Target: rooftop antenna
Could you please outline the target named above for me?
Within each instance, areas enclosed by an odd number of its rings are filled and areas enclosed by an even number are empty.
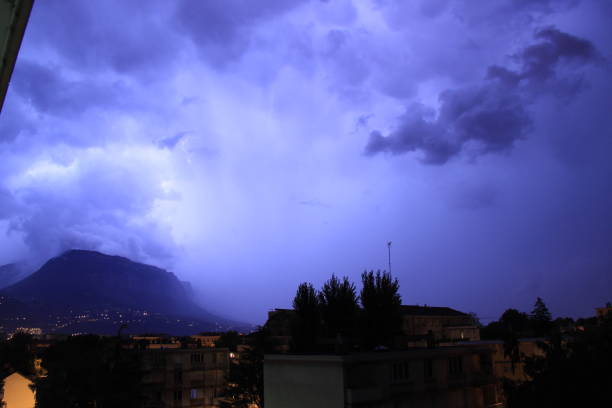
[[[389,274],[391,274],[391,248],[392,242],[390,241],[387,242],[388,250],[388,266]]]

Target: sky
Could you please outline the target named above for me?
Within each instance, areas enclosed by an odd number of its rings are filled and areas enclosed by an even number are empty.
[[[358,286],[363,270],[388,269],[387,242],[392,240],[391,271],[399,280],[403,303],[445,306],[476,313],[486,323],[510,307],[529,312],[537,296],[544,298],[554,316],[589,316],[612,297],[612,29],[612,2],[605,0],[420,0],[227,0],[221,1],[43,0],[34,5],[0,121],[0,263],[25,262],[32,268],[70,248],[92,249],[160,266],[193,283],[200,303],[215,313],[260,325],[271,308],[289,307],[298,284],[307,281],[318,287],[333,274],[350,277]]]

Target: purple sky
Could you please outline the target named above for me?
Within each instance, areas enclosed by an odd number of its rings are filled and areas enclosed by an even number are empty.
[[[386,268],[386,241],[393,240],[393,272],[400,280],[403,302],[447,306],[478,313],[485,322],[512,306],[529,312],[537,295],[546,301],[554,315],[585,316],[612,298],[612,4],[607,0],[574,1],[362,0],[85,1],[46,0],[35,3],[0,121],[0,264],[26,259],[42,261],[69,248],[95,249],[164,267],[193,282],[204,305],[212,311],[255,323],[264,322],[268,308],[289,306],[298,283],[309,280],[318,288],[332,273],[349,276],[357,282],[363,269]]]

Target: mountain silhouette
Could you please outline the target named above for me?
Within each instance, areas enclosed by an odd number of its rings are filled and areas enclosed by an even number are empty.
[[[166,331],[171,330],[181,334],[201,330],[219,329],[232,323],[209,313],[195,303],[188,283],[182,282],[172,273],[157,267],[136,262],[120,256],[112,256],[93,251],[79,250],[70,250],[46,262],[40,269],[18,282],[0,291],[0,296],[23,303],[38,311],[37,316],[32,316],[33,322],[39,323],[44,320],[66,318],[66,327],[75,326],[74,331],[83,326],[88,327],[88,331],[110,331],[108,327],[122,323],[116,318],[103,320],[95,318],[109,310],[122,319],[131,319],[130,324],[141,327],[142,331]],[[79,319],[83,315],[89,315],[90,319]],[[70,315],[79,317],[71,320]],[[105,326],[104,330],[95,328]],[[3,316],[0,309],[0,318],[8,316]]]

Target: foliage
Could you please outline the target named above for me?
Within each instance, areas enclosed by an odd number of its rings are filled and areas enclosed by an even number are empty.
[[[316,339],[320,331],[320,309],[319,298],[313,286],[309,283],[303,283],[298,286],[296,294],[293,300],[293,308],[296,315],[292,330],[292,337],[296,351],[313,351],[316,347]]]
[[[319,294],[319,299],[322,317],[328,336],[336,337],[351,334],[355,327],[356,318],[359,309],[357,292],[354,284],[349,281],[348,277],[343,277],[341,282],[334,274],[324,285]]]
[[[399,283],[397,279],[393,279],[390,273],[379,271],[374,274],[373,270],[369,272],[365,271],[362,275],[362,289],[360,295],[361,303],[363,307],[363,324],[362,331],[365,338],[366,346],[370,347],[379,345],[383,345],[388,347],[392,346],[393,341],[393,337],[399,330],[401,326],[401,297],[398,292],[399,290]]]
[[[612,395],[607,391],[612,383],[612,372],[609,368],[609,363],[612,359],[612,319],[608,318],[598,323],[585,327],[585,331],[577,331],[569,337],[556,333],[540,345],[544,352],[544,356],[527,358],[525,369],[531,380],[523,383],[505,382],[505,390],[508,408],[521,407],[608,406],[612,406]]]
[[[25,376],[29,376],[34,374],[34,361],[35,357],[34,348],[34,342],[31,335],[23,333],[15,333],[10,340],[0,343],[0,379],[14,372],[18,372]]]
[[[539,296],[535,303],[532,311],[530,317],[531,323],[536,336],[543,336],[549,334],[552,327],[552,319],[551,314],[548,309],[543,300]]]
[[[239,354],[238,362],[231,362],[227,388],[223,396],[225,400],[221,402],[221,407],[227,408],[231,407],[236,408],[248,408],[255,403],[258,407],[263,408],[264,404],[263,395],[263,359],[265,353],[271,351],[273,345],[270,341],[269,333],[265,327],[261,327],[248,336],[248,345]]]
[[[469,312],[469,314],[472,320],[474,326],[475,326],[482,329],[483,325],[477,313],[473,312]]]
[[[492,322],[490,323],[481,330],[481,338],[486,339],[508,339],[511,333],[515,338],[531,335],[530,322],[528,315],[515,309],[510,308],[503,313],[498,321]]]
[[[141,374],[139,361],[135,351],[123,349],[118,338],[106,338],[93,335],[71,337],[67,340],[53,344],[42,355],[42,367],[48,371],[46,376],[35,380],[36,408],[93,407],[99,408],[125,406],[140,406],[142,399],[140,389]]]
[[[4,378],[14,372],[18,372],[25,376],[30,376],[34,374],[34,362],[35,356],[33,339],[31,335],[23,333],[16,333],[11,339],[0,343],[0,395],[3,395]],[[0,407],[4,405],[0,400]]]
[[[237,347],[241,342],[241,336],[235,331],[231,330],[221,334],[219,339],[215,343],[215,347],[221,347],[228,348],[232,352],[237,352]]]

